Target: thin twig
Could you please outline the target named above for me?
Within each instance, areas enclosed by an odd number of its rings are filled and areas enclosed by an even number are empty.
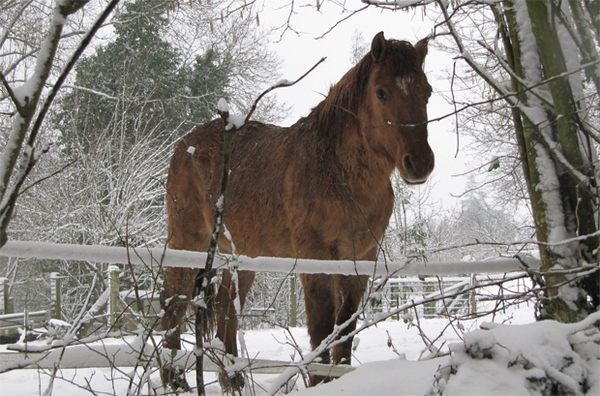
[[[64,165],[63,167],[56,171],[42,178],[37,180],[31,184],[21,190],[18,194],[18,196],[20,196],[36,185],[55,176],[59,174],[69,167],[74,164],[79,160],[76,159]]]
[[[17,99],[15,94],[10,85],[4,76],[4,75],[0,70],[0,82],[1,80],[3,86],[8,93],[9,96],[11,100],[14,104],[16,108],[18,113],[21,114],[24,110],[19,100]]]
[[[369,4],[357,10],[355,10],[347,16],[338,21],[329,29],[320,36],[316,37],[315,40],[319,40],[323,38],[328,34],[331,32],[338,26],[342,23],[348,20],[360,12],[364,11],[365,10],[371,6]]]
[[[297,79],[293,81],[284,80],[270,87],[261,93],[254,102],[253,105],[245,119],[244,124],[248,122],[256,109],[259,101],[266,95],[272,91],[279,88],[285,87],[289,87],[294,85],[303,79],[315,69],[322,63],[326,60],[326,57],[323,57],[313,66],[305,73]]]

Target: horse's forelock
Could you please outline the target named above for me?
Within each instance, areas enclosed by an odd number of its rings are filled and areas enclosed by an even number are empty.
[[[406,41],[393,40],[389,40],[386,49],[386,54],[384,61],[390,73],[397,77],[414,74],[419,72],[422,66],[422,60],[415,47],[410,43]]]

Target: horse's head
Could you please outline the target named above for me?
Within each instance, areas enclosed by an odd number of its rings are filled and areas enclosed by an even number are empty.
[[[367,137],[372,148],[392,161],[407,184],[419,184],[425,182],[434,168],[434,155],[427,141],[427,103],[432,91],[422,68],[427,51],[427,39],[421,40],[414,46],[404,41],[386,40],[382,31],[374,37],[371,50],[367,57],[370,57],[371,69],[365,90],[364,104],[359,111],[359,118],[370,125]]]

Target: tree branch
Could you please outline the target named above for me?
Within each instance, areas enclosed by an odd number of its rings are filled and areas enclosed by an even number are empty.
[[[19,101],[16,97],[10,85],[6,79],[3,73],[0,70],[0,81],[1,81],[11,100],[14,104],[18,113],[22,113],[24,110],[21,106],[20,102]]]
[[[304,78],[326,59],[322,58],[304,74],[293,82],[282,80],[261,93],[254,102],[242,125],[237,125],[230,121],[229,107],[219,103],[218,112],[223,121],[223,149],[220,194],[216,204],[215,221],[209,246],[204,270],[199,272],[195,282],[196,286],[196,295],[204,300],[196,305],[195,329],[196,333],[196,369],[197,391],[199,396],[205,394],[203,378],[203,348],[199,347],[203,343],[205,332],[205,310],[211,305],[211,301],[214,297],[214,291],[211,290],[214,258],[217,252],[219,236],[224,226],[224,217],[226,205],[227,191],[229,182],[231,153],[234,136],[249,120],[255,111],[260,100],[270,92],[278,88],[293,86]]]
[[[245,119],[244,124],[248,122],[256,109],[259,101],[266,95],[276,89],[284,87],[289,87],[294,85],[303,79],[315,69],[322,63],[326,60],[326,57],[323,57],[313,66],[305,73],[297,79],[293,81],[282,80],[269,88],[262,92],[254,102],[248,114]]]
[[[41,125],[51,105],[59,90],[76,63],[91,41],[97,32],[103,25],[104,22],[121,0],[111,0],[97,20],[84,37],[66,65],[63,69],[59,77],[52,88],[44,103],[32,128],[28,142],[29,145],[33,147],[33,144],[41,127]],[[77,5],[80,7],[79,3],[83,3],[83,0],[77,0]]]

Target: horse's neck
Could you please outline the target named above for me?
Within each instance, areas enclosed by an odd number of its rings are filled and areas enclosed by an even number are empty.
[[[348,186],[353,193],[360,195],[379,194],[388,190],[390,183],[390,178],[395,166],[389,160],[389,159],[375,152],[370,146],[365,137],[370,132],[361,130],[357,128],[347,128],[343,131],[339,131],[344,135],[338,146],[338,157],[346,178]]]
[[[323,102],[313,110],[314,114],[309,115],[305,122],[301,122],[299,133],[307,135],[319,143],[313,146],[316,151],[315,158],[324,162],[320,164],[319,169],[327,169],[329,174],[332,178],[331,182],[341,185],[353,196],[385,193],[389,190],[390,177],[394,167],[388,159],[373,151],[364,136],[368,136],[368,131],[360,130],[362,124],[348,119],[348,114],[340,112],[334,116],[339,122],[327,123],[325,127],[316,123],[320,116],[318,112],[323,110]]]

